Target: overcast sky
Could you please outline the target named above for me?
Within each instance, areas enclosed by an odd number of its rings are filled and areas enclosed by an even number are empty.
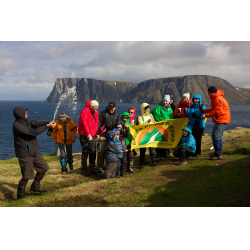
[[[1,87],[0,100],[44,100],[48,97],[57,78],[67,77],[88,78],[92,78],[100,80],[121,80],[139,83],[147,79],[177,76],[192,75],[210,75],[219,77],[225,79],[235,86],[250,88],[250,42],[134,42],[20,42],[6,42],[0,42],[0,81]]]

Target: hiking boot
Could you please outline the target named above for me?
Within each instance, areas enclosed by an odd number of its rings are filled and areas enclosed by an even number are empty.
[[[178,165],[178,166],[187,164],[187,161],[185,160],[180,161],[177,165]]]
[[[30,188],[30,191],[34,192],[38,192],[42,193],[47,191],[47,189],[46,188],[42,188],[40,185],[40,183],[36,180],[34,178],[34,180]]]
[[[195,154],[195,157],[200,157],[200,155],[199,154]]]
[[[93,174],[97,174],[97,172],[95,168],[95,165],[89,165],[90,173]]]
[[[69,165],[70,170],[73,170],[73,164],[72,163],[70,164]]]
[[[106,172],[100,168],[97,172],[97,173],[104,174]]]
[[[209,160],[221,160],[222,159],[222,155],[218,157],[216,156],[210,157]]]
[[[165,160],[166,158],[165,157],[161,157],[160,160]]]
[[[42,193],[47,191],[47,189],[46,188],[42,188],[40,185],[40,182],[43,178],[45,174],[43,173],[37,173],[32,184],[30,188],[30,191],[34,192],[38,192]]]
[[[66,175],[66,172],[63,172],[60,174],[65,175]]]
[[[157,162],[152,162],[153,166],[157,166],[158,165]]]
[[[17,199],[24,199],[25,197],[25,188],[27,184],[28,183],[23,183],[19,182],[17,193]]]

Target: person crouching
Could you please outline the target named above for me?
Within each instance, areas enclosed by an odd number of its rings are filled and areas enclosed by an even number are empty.
[[[191,159],[189,157],[193,155],[195,153],[196,149],[196,142],[192,134],[192,127],[189,125],[182,129],[183,135],[180,142],[180,145],[178,146],[177,147],[173,153],[174,156],[179,158],[180,162],[177,164],[180,165],[187,164],[187,160]]]
[[[115,173],[117,165],[118,155],[120,153],[122,153],[122,151],[118,149],[114,141],[115,139],[115,134],[112,130],[108,130],[106,135],[107,141],[105,149],[105,156],[106,164],[105,173],[105,177],[106,179],[113,178],[115,177]]]
[[[54,139],[54,144],[58,144],[58,145],[60,152],[60,161],[62,174],[64,175],[67,173],[68,169],[66,167],[68,162],[70,170],[73,170],[73,164],[72,147],[72,143],[76,142],[77,134],[77,126],[65,113],[61,112],[58,116],[58,118],[56,121],[56,126],[53,130],[52,135],[53,141]],[[67,160],[66,159],[65,146],[66,144]],[[73,134],[73,139],[72,136],[72,132]]]

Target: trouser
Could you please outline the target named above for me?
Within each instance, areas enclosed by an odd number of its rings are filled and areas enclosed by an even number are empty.
[[[62,167],[62,171],[66,171],[65,170],[67,163],[69,164],[73,163],[72,148],[72,144],[66,145],[62,144],[64,143],[58,143],[58,145],[60,152],[60,163]],[[66,146],[67,157],[67,161],[66,162],[65,151],[65,146]]]
[[[106,137],[102,136],[99,139],[97,147],[98,151],[97,161],[98,167],[98,169],[104,169],[104,165],[105,153],[105,149],[107,140]]]
[[[89,155],[89,165],[94,166],[95,166],[96,155],[95,142],[94,137],[92,140],[88,140],[87,136],[84,136],[80,135],[80,141],[82,148],[82,159],[81,164],[83,169],[87,169],[87,159]]]
[[[160,148],[156,148],[156,150],[157,158],[161,158],[162,157],[166,158],[167,157],[167,153],[166,150],[170,151],[168,150],[170,149]]]
[[[115,177],[118,177],[120,175],[121,163],[122,158],[118,158],[115,172]]]
[[[212,138],[215,151],[214,154],[214,156],[218,157],[222,155],[222,145],[223,147],[222,138],[223,134],[227,126],[227,124],[221,123],[216,123],[214,126],[212,134]]]
[[[191,149],[183,145],[180,145],[173,153],[174,156],[179,158],[180,161],[182,161],[186,160],[186,158],[193,155],[193,153]]]
[[[199,128],[195,129],[193,127],[192,132],[192,134],[194,137],[196,141],[196,150],[195,154],[199,154],[200,156],[201,152],[201,144],[203,132],[203,128]]]
[[[120,167],[121,176],[125,176],[126,172],[127,164],[128,164],[127,157],[127,152],[125,152],[124,151],[123,156],[121,160],[121,169]]]
[[[34,169],[35,169],[37,173],[41,174],[49,170],[49,166],[39,152],[38,152],[36,156],[34,157],[28,157],[18,158],[19,160],[19,164],[21,169],[22,179],[25,180],[30,180],[34,179]]]
[[[152,163],[153,162],[155,162],[156,161],[157,155],[155,148],[150,147],[148,148],[149,150]],[[145,160],[145,156],[146,150],[147,148],[140,148],[140,155],[139,159],[141,164],[144,164]]]
[[[116,160],[115,162],[112,162],[106,163],[105,176],[106,179],[113,178],[115,177],[115,173],[117,164]]]

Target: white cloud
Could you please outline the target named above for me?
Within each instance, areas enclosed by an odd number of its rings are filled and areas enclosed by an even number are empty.
[[[63,77],[82,77],[109,80],[122,80],[140,83],[139,82],[152,78],[157,78],[188,75],[192,74],[217,76],[229,81],[233,85],[241,87],[250,87],[249,79],[250,79],[249,67],[250,61],[250,42],[0,42],[0,83],[11,84],[15,90],[10,87],[5,92],[5,98],[9,97],[11,99],[15,98],[14,92],[17,91],[29,99],[32,91],[39,99],[46,99],[52,89],[56,78]],[[40,91],[41,86],[45,86],[42,91]],[[29,85],[33,87],[27,91]]]

